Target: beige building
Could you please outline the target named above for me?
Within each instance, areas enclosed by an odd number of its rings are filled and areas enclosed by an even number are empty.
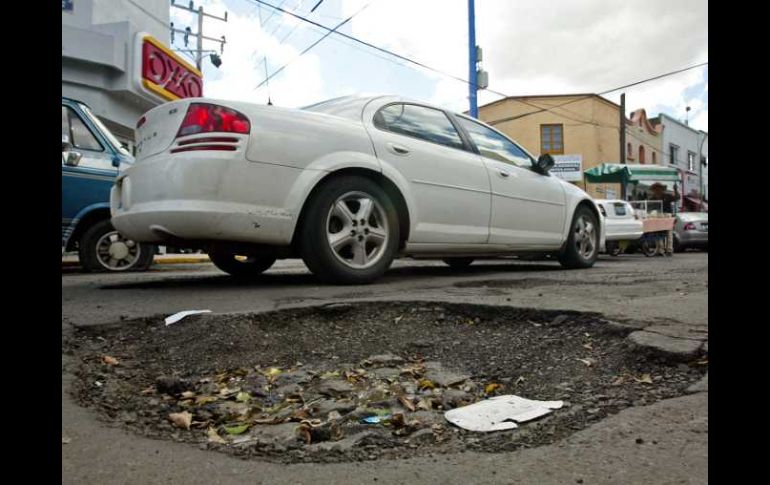
[[[596,94],[575,94],[568,95],[517,96],[502,99],[479,108],[479,118],[509,136],[535,155],[551,153],[558,162],[553,173],[578,185],[595,198],[621,198],[620,184],[586,184],[582,172],[602,163],[618,163],[620,156],[620,106]]]
[[[662,159],[662,138],[663,124],[654,125],[650,122],[644,109],[638,109],[632,113],[631,118],[626,120],[626,159],[627,163],[649,164],[660,165],[666,163]]]

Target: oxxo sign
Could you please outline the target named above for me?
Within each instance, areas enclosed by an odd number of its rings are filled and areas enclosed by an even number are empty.
[[[138,76],[138,83],[143,91],[166,102],[182,98],[199,97],[203,96],[203,84],[202,73],[170,50],[158,40],[147,34],[137,34],[137,54],[136,58],[139,69]]]

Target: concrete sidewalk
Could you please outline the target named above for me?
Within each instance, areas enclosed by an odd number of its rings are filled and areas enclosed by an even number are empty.
[[[186,264],[209,263],[210,261],[209,257],[205,254],[165,254],[163,255],[156,255],[154,258],[154,264]],[[78,255],[67,255],[62,257],[62,267],[75,267],[80,266]]]

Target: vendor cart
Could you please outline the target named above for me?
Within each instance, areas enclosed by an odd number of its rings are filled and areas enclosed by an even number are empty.
[[[674,214],[662,213],[662,201],[651,201],[643,201],[643,207],[632,204],[638,217],[643,223],[643,233],[640,239],[633,241],[621,241],[611,254],[616,255],[623,252],[633,252],[640,249],[647,257],[665,253],[666,239],[673,230],[675,221]],[[625,187],[631,184],[646,184],[655,183],[676,184],[679,180],[678,169],[656,165],[604,163],[584,171],[586,183],[619,183],[623,189],[625,201]]]

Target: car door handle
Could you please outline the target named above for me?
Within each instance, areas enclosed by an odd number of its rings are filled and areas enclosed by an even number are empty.
[[[500,169],[498,169],[498,175],[502,177],[503,178],[507,178],[511,175],[510,174],[508,171]]]
[[[408,148],[402,145],[393,143],[387,143],[387,146],[390,151],[398,155],[406,155],[410,152]]]

